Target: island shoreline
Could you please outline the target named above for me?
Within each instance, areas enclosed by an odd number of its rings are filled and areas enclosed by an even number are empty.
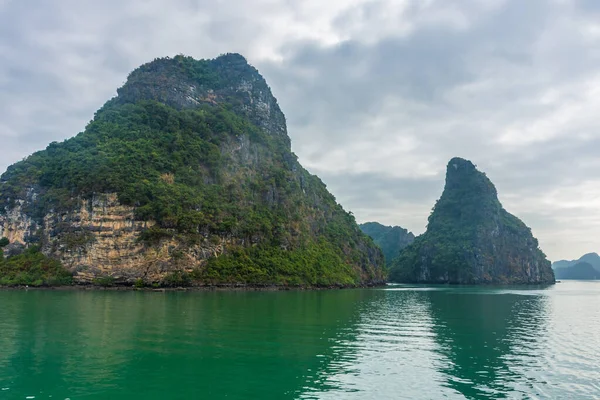
[[[176,287],[138,287],[127,285],[102,286],[96,285],[74,285],[52,286],[0,286],[0,291],[19,291],[23,290],[56,291],[129,291],[152,292],[193,292],[216,291],[260,291],[264,292],[285,291],[313,291],[372,288],[382,288],[387,286],[386,282],[357,285],[340,285],[318,286],[298,286],[235,284],[209,285],[188,286]]]

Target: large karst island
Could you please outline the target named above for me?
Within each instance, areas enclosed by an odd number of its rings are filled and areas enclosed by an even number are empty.
[[[444,190],[429,218],[426,232],[416,238],[414,242],[402,250],[391,266],[390,279],[397,282],[429,283],[482,284],[550,284],[555,282],[551,264],[539,247],[538,242],[533,236],[530,229],[519,219],[505,210],[499,202],[496,189],[492,182],[469,161],[459,158],[453,158],[447,165],[446,181]]]
[[[239,54],[227,54],[212,60],[197,60],[183,56],[155,60],[134,70],[116,96],[102,107],[82,133],[61,143],[51,143],[47,148],[9,167],[0,180],[0,237],[5,237],[0,260],[0,285],[70,283],[83,283],[169,286],[229,284],[326,286],[333,285],[353,286],[383,283],[386,278],[383,254],[367,235],[362,233],[351,214],[344,211],[319,178],[306,172],[292,152],[285,118],[263,77]]]

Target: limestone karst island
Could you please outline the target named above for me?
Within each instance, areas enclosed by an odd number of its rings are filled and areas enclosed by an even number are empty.
[[[530,229],[519,219],[505,210],[499,202],[496,189],[492,182],[469,161],[459,158],[454,158],[448,162],[445,189],[429,217],[427,231],[401,252],[398,258],[392,262],[390,276],[392,280],[400,282],[477,284],[485,283],[502,284],[553,284],[555,280],[551,264],[539,247],[537,239],[533,237]]]
[[[291,149],[285,118],[263,77],[240,54],[227,54],[212,60],[196,60],[185,56],[157,59],[132,72],[116,97],[106,102],[82,133],[61,143],[51,143],[48,147],[9,167],[0,182],[0,233],[3,256],[0,262],[0,284],[12,286],[25,285],[39,286],[79,284],[164,287],[221,285],[328,286],[382,285],[388,278],[395,282],[495,284],[554,283],[553,271],[527,226],[500,206],[493,183],[470,162],[456,157],[448,165],[445,190],[430,217],[426,234],[416,237],[405,230],[374,223],[358,226],[353,217],[341,207],[319,179],[303,169]]]
[[[0,237],[7,238],[0,278],[3,285],[96,284],[102,285],[173,286],[232,284],[300,286],[352,286],[382,284],[387,277],[381,250],[359,229],[353,217],[340,206],[319,179],[306,171],[292,154],[284,116],[263,77],[239,54],[228,54],[209,61],[180,56],[155,60],[133,71],[119,92],[98,111],[83,133],[61,143],[55,143],[12,166],[2,175],[0,189]]]

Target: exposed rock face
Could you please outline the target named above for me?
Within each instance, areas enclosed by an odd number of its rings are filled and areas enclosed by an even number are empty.
[[[223,253],[227,245],[236,242],[231,238],[220,238],[192,246],[183,246],[175,239],[161,241],[153,246],[149,246],[140,241],[140,234],[154,225],[155,221],[140,221],[135,218],[134,208],[120,204],[116,193],[94,195],[90,200],[77,199],[77,205],[67,212],[51,212],[45,215],[40,223],[26,214],[20,205],[12,209],[4,215],[0,215],[0,237],[7,237],[11,243],[7,249],[7,254],[18,253],[24,246],[41,243],[44,253],[60,260],[66,268],[74,272],[76,280],[81,283],[91,283],[96,277],[107,276],[114,278],[116,283],[132,282],[139,278],[149,282],[160,282],[165,275],[177,271],[189,271],[201,266],[203,262],[212,257],[217,257]],[[178,258],[173,258],[173,253],[178,250],[182,252]]]
[[[345,212],[319,179],[305,171],[291,151],[284,116],[264,79],[241,55],[229,54],[213,60],[195,60],[183,56],[156,60],[134,70],[115,98],[106,103],[83,133],[62,143],[52,143],[48,148],[9,168],[0,180],[0,237],[6,236],[11,243],[4,251],[8,255],[28,246],[39,245],[44,254],[58,259],[73,273],[76,282],[91,282],[94,278],[109,276],[119,282],[132,283],[140,278],[148,283],[159,282],[174,273],[190,273],[199,284],[212,283],[352,285],[384,282],[386,277],[382,252],[360,231],[352,216]]]
[[[445,188],[430,217],[426,233],[416,238],[415,242],[403,250],[398,258],[394,261],[390,275],[391,280],[404,282],[475,284],[540,284],[555,283],[554,275],[549,262],[538,246],[538,241],[533,237],[530,229],[516,217],[504,210],[498,199],[496,190],[492,182],[469,161],[455,157],[448,163]]]
[[[413,233],[399,226],[386,226],[376,222],[368,222],[359,225],[362,231],[373,239],[373,241],[382,249],[387,264],[391,263],[391,261],[399,255],[400,251],[409,245],[414,242],[415,237]]]

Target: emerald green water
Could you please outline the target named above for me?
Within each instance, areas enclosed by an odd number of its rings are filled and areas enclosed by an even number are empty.
[[[546,289],[509,289],[394,286],[384,289],[290,292],[187,292],[43,291],[0,291],[0,399],[123,399],[313,399],[333,399],[548,398],[591,399],[600,397],[600,283],[568,281]]]

